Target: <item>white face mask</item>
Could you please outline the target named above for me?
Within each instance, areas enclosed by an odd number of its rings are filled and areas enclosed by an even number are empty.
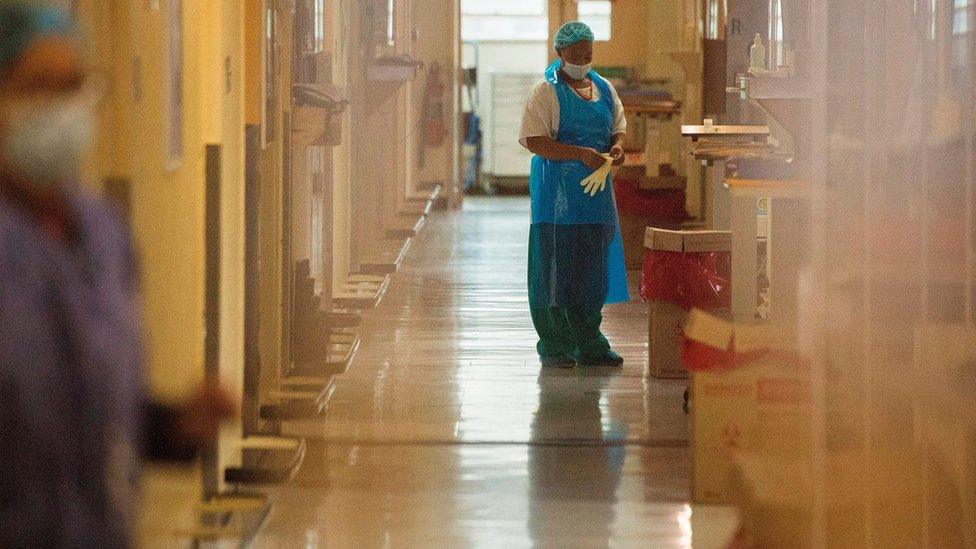
[[[585,78],[593,67],[592,62],[585,65],[575,65],[562,61],[562,70],[571,78],[575,80],[581,80]]]
[[[82,155],[87,149],[91,141],[94,124],[94,114],[91,106],[83,101],[71,99],[51,102],[42,106],[25,104],[8,109],[4,117],[4,134],[0,143],[0,152],[10,166],[32,184],[38,187],[48,188],[61,184],[75,175]]]

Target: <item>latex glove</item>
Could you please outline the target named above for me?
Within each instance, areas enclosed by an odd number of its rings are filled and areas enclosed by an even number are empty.
[[[598,193],[604,191],[606,187],[606,182],[611,170],[613,163],[613,158],[609,155],[602,155],[606,160],[604,166],[597,170],[581,182],[581,186],[584,188],[584,192],[593,197]]]

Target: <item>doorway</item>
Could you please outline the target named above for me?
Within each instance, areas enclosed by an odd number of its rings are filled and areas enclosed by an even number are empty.
[[[468,170],[464,187],[468,193],[527,192],[531,156],[517,141],[522,112],[532,86],[541,78],[549,57],[549,8],[547,0],[462,0],[462,65],[467,76],[462,101],[465,122],[465,153],[467,164],[477,168]]]

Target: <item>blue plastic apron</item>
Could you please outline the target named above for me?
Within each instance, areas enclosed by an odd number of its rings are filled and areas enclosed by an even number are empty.
[[[578,160],[556,161],[535,156],[532,160],[530,187],[532,218],[529,259],[529,298],[531,308],[558,307],[601,307],[605,304],[629,301],[621,235],[611,179],[609,175],[607,188],[593,197],[584,192],[581,181],[592,174],[592,170]],[[546,80],[554,86],[560,107],[560,121],[556,139],[563,144],[593,148],[602,153],[609,152],[615,116],[613,97],[609,83],[593,71],[588,74],[601,94],[597,101],[585,101],[559,77],[558,60],[545,71]]]

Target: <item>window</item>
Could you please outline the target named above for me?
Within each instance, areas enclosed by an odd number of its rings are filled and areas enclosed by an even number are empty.
[[[462,0],[462,13],[466,15],[544,15],[548,8],[547,3],[541,0]]]
[[[386,27],[387,41],[390,46],[395,44],[396,35],[395,14],[395,0],[387,0],[387,10]]]
[[[579,20],[589,25],[593,31],[597,41],[609,41],[611,38],[611,22],[612,2],[609,0],[578,0],[578,16]]]
[[[725,36],[726,4],[726,0],[707,0],[706,15],[706,38],[710,40],[724,40]]]
[[[548,37],[548,19],[547,15],[548,5],[546,0],[462,0],[462,38],[466,41],[546,41]]]
[[[301,39],[302,54],[308,55],[322,53],[325,49],[325,12],[324,0],[305,0],[297,6],[296,23]]]
[[[774,71],[785,61],[784,56],[784,42],[785,30],[782,0],[774,0],[770,2],[770,24],[767,48],[767,67]]]
[[[974,38],[976,40],[976,28],[974,28],[974,18],[976,18],[976,0],[954,0],[953,5],[951,46],[951,66],[952,76],[961,82],[966,82],[965,76],[970,65]]]

